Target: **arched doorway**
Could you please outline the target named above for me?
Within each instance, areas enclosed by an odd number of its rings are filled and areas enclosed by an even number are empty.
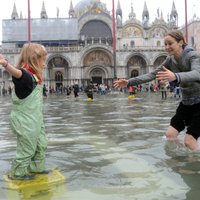
[[[56,71],[55,73],[55,77],[56,91],[60,90],[63,86],[63,73],[60,71]]]
[[[93,83],[96,84],[102,84],[103,82],[103,77],[105,77],[105,74],[103,70],[99,68],[97,68],[93,69],[90,73],[90,76]]]
[[[98,49],[94,49],[94,50],[87,53],[83,60],[83,64],[84,66],[83,68],[84,80],[85,78],[84,83],[87,83],[88,81],[92,81],[97,84],[103,84],[101,83],[108,84],[109,84],[110,79],[111,81],[112,67],[111,69],[112,63],[110,55],[106,51]]]
[[[140,74],[139,73],[138,70],[132,70],[131,73],[131,78],[136,77]]]
[[[59,55],[55,55],[57,56],[52,57],[47,64],[48,70],[48,75],[47,80],[49,80],[49,83],[46,83],[52,88],[57,89],[66,84],[67,84],[69,77],[69,64],[67,60],[63,57]]]
[[[147,66],[146,62],[143,57],[142,57],[138,55],[134,55],[136,56],[132,56],[128,61],[127,66],[128,77],[135,77],[142,74],[146,74],[147,72]]]

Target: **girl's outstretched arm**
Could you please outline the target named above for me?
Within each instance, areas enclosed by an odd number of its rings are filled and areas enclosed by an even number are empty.
[[[9,63],[7,59],[5,59],[3,55],[0,54],[0,64],[4,67],[6,71],[10,73],[12,76],[16,78],[20,78],[22,75],[22,71],[16,68]]]

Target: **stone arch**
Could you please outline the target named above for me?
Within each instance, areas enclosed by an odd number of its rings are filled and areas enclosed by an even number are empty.
[[[162,38],[163,39],[165,35],[166,35],[168,30],[167,29],[166,27],[160,26],[156,25],[158,26],[154,26],[150,29],[149,34],[149,38]]]
[[[126,38],[139,37],[143,37],[143,31],[141,27],[134,24],[129,24],[125,26],[122,31],[122,36]]]
[[[148,71],[147,66],[147,62],[143,55],[137,54],[133,55],[132,55],[128,58],[127,63],[127,77],[129,78],[135,76],[136,74],[139,75],[146,74]]]
[[[163,55],[165,54],[161,55],[160,55],[154,60],[153,65],[154,69],[161,65],[165,60],[167,56],[168,55]]]
[[[114,61],[113,60],[112,47],[108,46],[105,47],[103,44],[98,44],[100,45],[91,46],[87,45],[89,46],[85,47],[83,51],[81,52],[80,57],[81,57],[80,62],[80,66],[84,66],[85,65],[84,61],[85,63],[85,58],[92,52],[99,50],[103,52],[108,55],[109,59],[111,60],[111,64],[108,65],[114,66],[113,65]]]
[[[107,75],[107,73],[105,69],[99,66],[95,66],[90,69],[92,70],[89,70],[89,74],[88,74],[91,81],[95,84],[100,84],[104,83]]]
[[[61,55],[57,54],[53,55],[51,55],[47,60],[47,71],[46,76],[44,79],[44,81],[48,82],[47,84],[52,88],[53,88],[56,90],[60,89],[58,88],[65,86],[68,81],[70,77],[69,70],[70,64],[71,64],[67,58]]]
[[[110,55],[105,51],[102,49],[91,49],[90,51],[86,53],[83,59],[83,66],[87,67],[88,66],[96,65],[105,66],[111,66],[112,64],[112,59]]]
[[[98,79],[99,81],[101,76],[101,81],[100,82],[107,84],[112,84],[113,74],[113,59],[112,54],[109,50],[104,48],[97,47],[95,48],[91,48],[84,52],[84,53],[82,56],[81,62],[83,74],[83,79],[85,84],[89,81],[93,79],[97,80]],[[98,78],[91,78],[93,77],[100,77]]]
[[[90,79],[90,76],[93,71],[97,69],[98,70],[100,70],[103,75],[106,75],[102,78],[107,78],[109,73],[108,69],[104,66],[96,65],[91,66],[90,68],[86,68],[85,71],[85,77],[86,79]]]
[[[107,84],[111,84],[111,79],[113,79],[108,77],[111,77],[111,71],[109,67],[108,69],[108,67],[96,64],[94,64],[89,67],[85,67],[83,68],[84,80],[85,80],[84,83],[86,84],[90,81],[91,81],[97,84],[101,84],[102,83]]]
[[[112,44],[112,31],[108,24],[101,20],[93,19],[94,20],[87,21],[82,27],[80,31],[80,37],[84,37],[84,40],[89,44],[93,42],[91,41],[98,43],[100,37],[102,41],[105,41],[105,43]]]
[[[66,68],[70,66],[71,66],[71,64],[70,59],[65,57],[62,55],[58,54],[54,54],[54,55],[49,56],[46,62],[47,64],[47,68],[55,68],[53,67],[60,68]]]

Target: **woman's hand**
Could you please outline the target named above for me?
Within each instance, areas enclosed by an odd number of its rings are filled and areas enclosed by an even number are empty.
[[[114,82],[114,88],[122,88],[127,87],[128,82],[129,81],[125,79],[121,79]]]
[[[176,77],[174,73],[163,66],[163,70],[158,72],[156,76],[156,80],[166,82],[167,81],[171,82],[177,79],[176,78]]]

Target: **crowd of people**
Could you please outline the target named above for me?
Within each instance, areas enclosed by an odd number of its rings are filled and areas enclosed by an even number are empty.
[[[92,82],[90,82],[90,83],[84,86],[85,85],[80,85],[77,83],[71,86],[60,86],[55,89],[51,86],[49,87],[45,84],[43,84],[43,96],[46,97],[51,94],[64,95],[70,96],[72,95],[72,93],[75,98],[79,97],[79,93],[85,93],[88,98],[92,97],[93,100],[93,94],[104,95],[117,90],[115,88],[106,84],[96,84]],[[171,82],[164,84],[159,84],[159,82],[157,82],[157,84],[150,83],[142,84],[135,86],[130,85],[128,88],[121,89],[120,91],[124,93],[128,93],[129,95],[133,95],[139,92],[161,93],[161,99],[167,100],[167,97],[173,97],[176,99],[181,99],[181,89],[179,85],[180,84],[175,84]],[[0,92],[0,96],[4,96],[11,95],[12,91],[11,85],[7,90],[3,87],[1,91]]]

